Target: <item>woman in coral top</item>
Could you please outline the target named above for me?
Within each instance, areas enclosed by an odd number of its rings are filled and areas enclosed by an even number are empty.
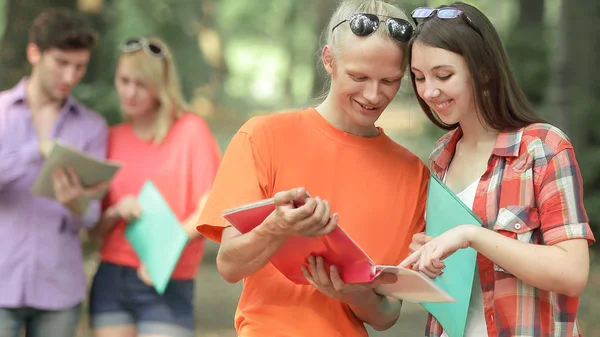
[[[123,44],[117,69],[115,82],[126,122],[112,128],[109,135],[108,158],[123,164],[111,185],[104,204],[104,211],[100,224],[89,234],[104,241],[100,250],[101,262],[93,281],[90,303],[91,325],[95,336],[125,337],[142,334],[146,336],[191,336],[194,330],[193,301],[194,279],[203,254],[204,242],[201,238],[190,241],[182,254],[164,294],[160,296],[152,286],[134,250],[125,237],[126,222],[140,215],[144,211],[136,201],[136,196],[147,179],[154,183],[184,227],[196,221],[205,196],[211,187],[221,158],[218,147],[205,121],[200,117],[188,112],[181,94],[180,85],[172,56],[165,43],[157,39],[133,38]]]

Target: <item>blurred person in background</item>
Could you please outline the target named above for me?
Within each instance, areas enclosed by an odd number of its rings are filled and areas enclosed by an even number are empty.
[[[100,215],[100,201],[91,201],[90,197],[106,187],[106,182],[85,190],[69,167],[55,171],[52,180],[56,200],[35,196],[30,191],[56,139],[98,159],[105,159],[108,128],[104,119],[75,100],[70,92],[84,76],[90,59],[90,55],[97,42],[96,34],[84,19],[76,13],[62,9],[48,9],[38,16],[30,29],[26,55],[32,67],[30,76],[23,78],[14,88],[0,93],[0,331],[0,337],[17,337],[22,329],[31,337],[75,336],[76,328],[81,315],[81,304],[85,297],[86,288],[79,231],[94,226]]]
[[[435,8],[417,8],[412,15],[419,23],[409,46],[409,61],[412,83],[423,111],[436,126],[450,131],[439,139],[430,157],[432,170],[483,221],[483,226],[468,224],[456,227],[435,238],[417,234],[410,248],[416,251],[401,264],[435,277],[443,271],[439,262],[459,249],[471,247],[479,253],[465,330],[465,337],[498,336],[582,336],[577,320],[579,297],[587,282],[589,271],[589,245],[594,242],[583,201],[583,185],[573,146],[565,134],[536,115],[513,75],[506,52],[493,25],[483,13],[471,5],[457,2]],[[447,336],[439,322],[430,316],[426,333],[429,337]]]
[[[425,202],[429,170],[418,157],[392,140],[375,123],[397,94],[406,70],[406,50],[413,28],[406,14],[392,3],[376,0],[343,0],[330,19],[322,52],[322,62],[331,80],[329,93],[320,105],[301,110],[251,118],[234,136],[228,147],[211,193],[198,225],[199,232],[220,244],[216,265],[224,279],[232,283],[243,280],[243,288],[235,319],[235,327],[240,337],[272,336],[343,337],[367,336],[366,323],[377,330],[386,330],[393,326],[400,314],[401,301],[374,293],[377,284],[396,282],[396,275],[383,275],[371,283],[344,284],[335,266],[327,267],[322,257],[306,257],[308,262],[303,271],[308,285],[295,284],[279,272],[269,261],[289,236],[325,236],[339,226],[354,239],[377,264],[396,265],[407,255],[412,235],[423,230]],[[275,198],[276,210],[252,231],[242,234],[228,223],[221,215],[224,210],[271,197]]]
[[[158,295],[136,253],[126,238],[125,231],[128,221],[137,217],[144,211],[135,199],[144,182],[151,179],[183,225],[193,230],[207,193],[211,187],[220,162],[220,150],[205,121],[190,111],[182,96],[179,80],[172,53],[164,42],[156,38],[137,37],[126,40],[122,46],[115,77],[115,84],[126,121],[109,129],[108,159],[119,162],[123,165],[111,184],[104,203],[102,219],[90,233],[90,237],[103,240],[100,252],[101,262],[93,280],[90,298],[90,319],[94,337],[162,336],[179,337],[194,336],[194,281],[202,256],[205,242],[201,237],[190,241],[182,254],[164,294]]]

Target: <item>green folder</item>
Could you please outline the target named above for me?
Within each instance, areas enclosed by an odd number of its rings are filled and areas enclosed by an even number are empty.
[[[151,181],[147,181],[139,193],[137,199],[141,206],[142,212],[139,218],[128,223],[125,232],[126,237],[133,247],[141,261],[145,266],[157,292],[162,295],[167,287],[172,273],[188,240],[188,236],[179,221],[173,213],[157,188]]]
[[[433,280],[458,301],[449,303],[420,303],[423,307],[437,319],[449,337],[462,337],[464,333],[475,271],[477,252],[471,248],[459,250],[444,260],[445,266],[443,274]],[[481,225],[482,221],[434,174],[431,174],[428,189],[426,212],[426,234],[430,236],[435,237],[454,227],[465,224]]]

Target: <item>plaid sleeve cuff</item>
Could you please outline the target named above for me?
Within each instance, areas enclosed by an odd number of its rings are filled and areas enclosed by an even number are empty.
[[[588,240],[589,245],[593,244],[595,240],[594,236],[588,223],[577,223],[575,224],[567,224],[560,226],[555,227],[545,231],[543,235],[544,239],[546,245],[554,245],[561,242],[568,240],[577,239],[584,239]]]

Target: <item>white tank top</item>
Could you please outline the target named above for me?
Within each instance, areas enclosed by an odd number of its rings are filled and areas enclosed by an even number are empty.
[[[470,302],[467,317],[464,337],[488,337],[485,319],[480,277],[477,266],[476,266]],[[477,188],[480,178],[479,178],[458,194],[457,195],[466,206],[472,209]],[[448,336],[444,330],[441,337],[462,337],[460,336]]]

